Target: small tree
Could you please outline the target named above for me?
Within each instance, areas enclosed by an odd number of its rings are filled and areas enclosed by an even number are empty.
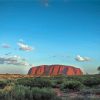
[[[99,72],[100,75],[100,65],[97,69]]]

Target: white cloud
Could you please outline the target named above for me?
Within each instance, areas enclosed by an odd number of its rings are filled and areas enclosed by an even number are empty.
[[[33,47],[30,46],[21,42],[18,42],[19,49],[24,51],[28,51],[28,52],[33,50]]]
[[[10,48],[10,45],[5,43],[3,43],[2,46],[4,48]]]
[[[77,61],[82,62],[86,62],[92,60],[88,57],[83,57],[79,55],[77,55],[75,59]]]
[[[0,59],[0,64],[6,64],[17,65],[30,66],[31,66],[26,60],[22,60],[25,59],[20,57],[20,56],[15,55],[13,56],[8,56],[10,57],[6,56],[1,56]]]

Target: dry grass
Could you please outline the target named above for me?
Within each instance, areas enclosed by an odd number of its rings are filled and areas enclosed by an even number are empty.
[[[34,77],[32,75],[28,75],[18,74],[0,74],[0,79],[11,79],[24,78],[29,78]]]

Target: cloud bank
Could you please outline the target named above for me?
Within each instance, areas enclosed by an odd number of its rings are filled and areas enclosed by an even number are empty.
[[[12,65],[23,66],[30,66],[32,65],[28,63],[25,59],[20,57],[21,56],[14,55],[16,56],[8,56],[10,57],[6,56],[1,56],[0,59],[0,64],[7,64],[10,65],[8,64]]]

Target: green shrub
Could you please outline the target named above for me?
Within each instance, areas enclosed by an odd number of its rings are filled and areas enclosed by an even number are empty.
[[[57,97],[55,93],[55,92],[50,89],[46,88],[38,89],[40,88],[33,88],[32,91],[32,99],[35,100],[59,100],[61,99]]]
[[[65,83],[66,80],[64,79],[58,79],[60,80],[57,79],[55,80],[51,80],[52,84],[52,87],[55,88],[60,88],[61,84]]]
[[[52,83],[49,79],[41,78],[34,78],[36,79],[30,78],[25,78],[21,79],[18,79],[16,83],[18,85],[28,86],[33,87],[41,87],[39,88],[48,87],[52,87]]]
[[[85,88],[81,90],[80,92],[81,93],[79,94],[86,95],[92,94],[93,96],[93,94],[100,95],[100,89],[98,88],[99,89],[89,88]]]
[[[11,91],[6,91],[8,92],[4,91],[0,91],[0,100],[61,100],[61,99],[57,97],[55,93],[52,89],[44,88],[32,88],[18,85],[14,87],[13,88]]]
[[[4,95],[5,95],[1,89],[0,92],[0,100],[3,100],[4,99]]]
[[[79,81],[80,82],[86,86],[90,87],[95,86],[100,84],[100,76],[98,75],[85,75],[81,76],[69,76],[65,79],[72,81],[71,80],[75,81]]]
[[[20,86],[15,86],[12,90],[12,91],[8,93],[11,99],[12,97],[12,100],[25,100],[30,99],[30,87],[21,86],[19,85]]]
[[[68,76],[67,79],[68,80],[78,81],[82,83],[85,79],[85,77],[81,76]]]
[[[0,81],[0,89],[3,89],[7,84],[8,83],[4,80],[2,81]]]
[[[40,78],[36,78],[35,77],[33,86],[36,87],[41,87],[39,88],[48,87],[52,87],[52,81],[48,80],[50,79]]]
[[[32,87],[34,82],[34,78],[21,78],[23,79],[19,79],[16,81],[16,85],[19,85],[28,86]]]
[[[75,91],[82,89],[83,88],[83,84],[81,82],[77,81],[67,81],[61,85],[61,89],[66,89],[73,90],[77,90]]]
[[[83,83],[84,85],[90,87],[98,85],[100,85],[100,79],[99,78],[89,77],[87,78],[83,81]]]
[[[86,96],[92,94],[93,94],[93,89],[85,88],[81,90],[80,93],[81,95]]]

